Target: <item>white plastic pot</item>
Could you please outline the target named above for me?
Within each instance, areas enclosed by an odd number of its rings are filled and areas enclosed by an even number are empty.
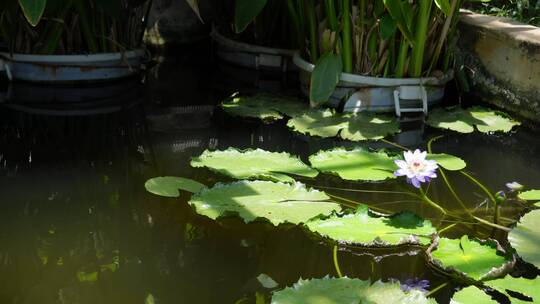
[[[12,54],[5,52],[0,52],[0,66],[0,70],[4,70],[9,80],[13,81],[19,80],[32,82],[49,83],[97,82],[122,78],[134,75],[140,71],[147,58],[145,50],[141,49],[116,53],[104,53],[84,55],[41,55],[19,54]]]
[[[401,112],[407,112],[412,109],[416,112],[427,112],[427,106],[433,106],[442,100],[446,83],[453,78],[453,71],[450,70],[440,78],[431,77],[423,78],[386,78],[365,76],[354,74],[342,73],[337,87],[329,101],[330,105],[336,107],[344,102],[344,112],[351,112],[368,111],[379,112],[388,112],[397,111],[396,106],[396,101]],[[299,69],[301,88],[304,95],[309,96],[309,91],[311,75],[315,67],[313,64],[306,61],[296,52],[292,60]],[[424,110],[422,98],[426,100],[426,107]]]
[[[240,42],[230,39],[219,33],[219,29],[217,27],[213,27],[211,34],[211,36],[215,43],[216,49],[216,54],[218,58],[226,62],[248,68],[259,70],[274,70],[286,72],[293,69],[292,58],[295,54],[295,50],[272,48]]]

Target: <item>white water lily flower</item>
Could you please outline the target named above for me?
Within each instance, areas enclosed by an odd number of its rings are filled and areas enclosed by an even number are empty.
[[[437,162],[433,160],[426,160],[427,153],[426,151],[422,152],[417,148],[414,152],[408,151],[404,152],[404,160],[395,160],[395,164],[400,168],[393,174],[396,176],[407,176],[407,181],[417,188],[420,188],[420,184],[425,182],[429,182],[433,178],[437,177],[436,172],[438,168]]]
[[[506,183],[506,187],[508,188],[512,191],[517,191],[522,190],[524,186],[520,184],[519,183],[514,181],[515,182]]]

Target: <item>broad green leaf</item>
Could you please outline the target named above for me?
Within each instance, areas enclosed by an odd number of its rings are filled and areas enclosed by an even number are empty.
[[[341,130],[340,136],[344,139],[353,141],[376,140],[381,139],[392,134],[399,133],[399,123],[393,118],[381,115],[376,115],[372,113],[365,112],[361,112],[356,114],[347,114],[343,115],[347,120],[347,125]]]
[[[318,172],[305,164],[297,157],[292,156],[288,153],[284,152],[271,152],[259,149],[242,151],[234,148],[230,148],[223,151],[205,151],[198,157],[194,157],[191,162],[191,167],[206,167],[212,170],[237,179],[263,179],[286,182],[294,182],[294,179],[287,175],[281,173],[303,176],[312,178],[317,176]]]
[[[328,151],[321,151],[309,157],[309,160],[312,166],[322,172],[333,173],[346,180],[355,180],[378,181],[395,178],[393,173],[397,168],[394,162],[395,157],[391,157],[383,152],[370,152],[362,148],[356,148],[353,150],[347,150],[343,148],[336,148]]]
[[[285,223],[300,224],[320,215],[329,215],[334,212],[339,212],[341,209],[340,205],[329,201],[329,197],[323,192],[307,188],[301,183],[290,184],[265,181],[241,181],[229,184],[219,184],[210,189],[202,191],[194,195],[188,203],[195,207],[197,213],[213,219],[229,215],[236,215],[240,217],[247,223],[254,221],[259,218],[267,219],[274,225]]]
[[[387,217],[383,217],[372,215],[367,208],[360,208],[353,214],[349,214],[341,216],[334,215],[327,219],[315,219],[306,223],[307,228],[311,231],[338,242],[343,243],[368,247],[387,247],[407,244],[408,245],[427,245],[431,243],[431,236],[437,232],[429,220],[425,220],[412,213],[408,212],[398,213],[392,216]]]
[[[465,278],[465,280],[472,280],[477,281],[489,279],[503,275],[508,271],[512,263],[506,258],[498,254],[495,244],[482,244],[475,240],[470,240],[466,234],[460,239],[454,239],[440,238],[435,249],[428,253],[433,264],[443,269],[451,274],[455,272],[459,278]]]
[[[395,20],[388,14],[384,14],[381,19],[380,22],[380,34],[382,39],[388,39],[394,35],[397,29],[397,24]]]
[[[267,0],[235,0],[235,29],[236,33],[240,33],[244,31],[251,22],[259,15],[266,5]]]
[[[192,9],[197,16],[201,21],[202,22],[204,22],[201,16],[199,7],[198,0],[185,0]]]
[[[443,11],[446,16],[448,16],[452,13],[451,10],[451,6],[449,0],[435,0],[435,2],[438,8],[442,11]]]
[[[447,170],[452,171],[458,171],[463,169],[467,166],[466,165],[465,161],[460,158],[457,157],[449,154],[439,153],[441,154],[429,154],[427,155],[427,159],[431,160],[435,160],[439,166]]]
[[[45,10],[46,5],[48,0],[18,0],[23,13],[27,20],[31,25],[35,27],[39,22]]]
[[[538,268],[540,268],[540,252],[539,248],[540,240],[540,210],[535,210],[523,216],[520,221],[512,231],[508,235],[508,240],[512,247],[516,250],[518,255],[525,261],[532,264]]]
[[[263,93],[262,93],[251,96],[242,96],[234,95],[223,102],[221,105],[224,111],[233,116],[256,118],[261,120],[270,122],[284,118],[284,115],[291,117],[301,114],[309,110],[306,104],[297,99],[272,95]]]
[[[179,189],[193,193],[198,192],[207,187],[206,186],[196,181],[190,179],[179,177],[165,176],[167,177],[157,177],[149,179],[145,184],[145,187],[148,192],[161,196],[168,197],[179,197],[180,195]]]
[[[530,190],[523,192],[519,193],[518,197],[523,200],[540,200],[540,190]]]
[[[506,276],[505,278],[485,282],[485,286],[486,285],[499,291],[507,295],[512,301],[512,303],[517,304],[536,303],[540,302],[540,279],[537,278],[533,280],[528,279],[524,278],[515,278],[510,276]],[[532,298],[532,301],[527,301],[521,300],[517,298],[511,293],[508,292],[510,291],[521,294],[527,297]]]
[[[364,281],[357,279],[351,279],[346,277],[340,278],[327,278],[304,280],[300,279],[293,287],[289,287],[274,293],[272,299],[271,304],[356,304],[360,303],[373,304],[395,304],[414,303],[418,304],[437,303],[432,299],[428,299],[421,291],[415,290],[408,292],[404,292],[401,288],[399,283],[395,282],[391,282],[385,283],[378,281],[372,284],[368,281]]]
[[[310,100],[313,105],[318,106],[327,102],[334,91],[339,81],[342,70],[342,61],[341,56],[330,52],[329,52],[322,55],[316,63],[315,67],[311,76],[310,93]]]
[[[335,113],[331,110],[328,109],[324,110],[314,110],[292,118],[288,121],[287,126],[298,132],[306,135],[324,137],[334,137],[338,135],[339,131],[346,127],[348,120],[341,115]]]
[[[494,111],[480,107],[474,107],[467,109],[462,109],[458,107],[453,107],[449,108],[439,108],[430,112],[427,122],[427,124],[435,128],[448,129],[462,133],[473,133],[475,125],[479,132],[487,133],[500,131],[501,132],[507,132],[511,131],[513,127],[520,125],[520,123],[511,119],[505,114],[498,111]]]
[[[453,297],[450,302],[450,304],[467,304],[471,303],[478,304],[485,304],[498,303],[497,301],[493,301],[491,297],[481,290],[474,286],[470,286],[463,289],[455,293]]]
[[[414,44],[414,37],[411,31],[412,24],[410,24],[412,20],[409,20],[407,10],[404,6],[408,5],[407,2],[392,0],[383,0],[384,4],[389,13],[395,21],[403,36],[412,44]]]

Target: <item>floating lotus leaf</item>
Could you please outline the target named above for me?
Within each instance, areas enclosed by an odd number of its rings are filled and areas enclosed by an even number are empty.
[[[375,140],[384,138],[388,135],[397,133],[400,131],[398,122],[393,118],[387,117],[366,112],[361,112],[356,114],[351,114],[343,115],[348,119],[348,123],[346,127],[342,129],[340,136],[344,139],[354,141]]]
[[[536,279],[532,280],[524,278],[515,278],[510,276],[506,276],[505,278],[485,282],[485,286],[486,285],[499,291],[507,295],[512,299],[512,303],[522,304],[529,303],[536,303],[540,302],[540,279]],[[532,298],[532,301],[527,301],[521,300],[517,298],[512,294],[507,291],[510,291],[521,294],[527,297]]]
[[[321,151],[309,157],[309,160],[312,166],[322,172],[334,173],[346,180],[358,180],[377,181],[396,178],[393,173],[397,168],[394,162],[396,158],[389,156],[384,152],[370,152],[361,148],[356,148],[350,151],[343,148],[334,148],[336,149],[325,151]]]
[[[540,200],[540,190],[531,190],[520,193],[518,196],[519,198],[525,200]]]
[[[212,188],[204,190],[194,195],[188,203],[195,207],[197,213],[213,219],[229,215],[239,215],[246,223],[251,222],[259,218],[265,218],[276,226],[282,223],[299,224],[320,215],[329,215],[334,212],[339,212],[341,209],[340,205],[329,201],[329,197],[323,192],[307,188],[301,183],[290,184],[277,182],[263,181],[241,181],[229,184],[218,184]]]
[[[471,280],[477,281],[495,278],[505,275],[513,265],[513,261],[510,261],[505,257],[498,254],[497,245],[493,240],[493,243],[486,241],[484,245],[475,240],[470,240],[466,234],[460,239],[456,239],[440,238],[428,251],[431,262],[445,271],[451,273],[457,274],[456,276],[470,282]]]
[[[324,110],[307,112],[301,115],[294,117],[288,121],[287,126],[298,132],[306,135],[322,137],[334,137],[338,135],[339,131],[346,127],[348,121],[343,116],[335,113],[331,110],[328,109]]]
[[[357,279],[345,278],[329,278],[306,280],[300,280],[291,287],[275,292],[272,298],[271,304],[356,304],[360,303],[381,304],[395,304],[412,303],[418,304],[437,303],[432,299],[428,299],[421,291],[415,290],[405,292],[400,288],[400,284],[393,282],[385,283],[378,281],[372,284],[370,282]]]
[[[375,114],[362,112],[357,114],[338,114],[331,110],[327,109],[307,112],[302,115],[293,117],[288,123],[288,126],[300,133],[313,136],[326,137],[334,137],[339,134],[344,139],[354,141],[374,140],[381,139],[390,134],[399,133],[399,124],[392,118],[381,116],[376,116]]]
[[[460,158],[457,157],[452,155],[442,153],[440,154],[428,154],[427,159],[431,160],[435,160],[439,166],[447,170],[452,171],[458,171],[463,169],[467,166],[466,165],[465,161]]]
[[[491,297],[481,290],[473,286],[470,286],[459,291],[455,293],[453,297],[450,302],[450,304],[467,304],[471,303],[480,304],[487,304],[498,303],[497,301],[493,301]]]
[[[508,239],[512,247],[516,250],[518,255],[525,261],[532,264],[538,268],[540,268],[540,252],[539,248],[540,240],[540,210],[535,210],[525,215],[516,226],[508,235]]]
[[[485,133],[501,131],[502,132],[509,132],[514,127],[521,124],[520,123],[511,119],[504,113],[476,106],[468,109],[463,109],[459,107],[439,108],[431,111],[427,122],[430,126],[443,129],[447,129],[462,133],[473,133],[476,127],[481,132]]]
[[[161,196],[168,197],[180,197],[180,190],[189,191],[187,192],[196,193],[200,191],[206,187],[206,186],[196,181],[190,179],[179,177],[165,176],[167,177],[158,177],[150,179],[145,183],[145,187],[148,192]]]
[[[407,212],[398,213],[392,216],[386,217],[376,216],[370,213],[367,207],[363,206],[353,214],[349,214],[341,216],[334,215],[326,219],[314,219],[306,224],[307,228],[311,231],[341,243],[370,247],[384,247],[402,245],[427,245],[431,243],[431,237],[436,231],[429,220],[425,220],[413,213]]]
[[[293,116],[299,115],[309,109],[306,104],[296,99],[285,97],[276,96],[262,93],[252,96],[241,96],[235,95],[223,102],[221,106],[224,110],[224,111],[233,116],[256,118],[269,122],[277,120],[283,119],[284,115],[292,117]]]
[[[198,157],[194,157],[191,162],[191,166],[196,167],[205,167],[225,175],[238,179],[265,179],[286,182],[294,182],[294,179],[284,173],[314,178],[319,173],[305,164],[298,158],[286,153],[271,152],[259,149],[242,151],[234,148],[230,148],[224,151],[205,151]]]

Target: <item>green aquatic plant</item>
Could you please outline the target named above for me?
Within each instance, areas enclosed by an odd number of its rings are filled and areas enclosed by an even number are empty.
[[[213,187],[194,194],[188,203],[195,207],[196,212],[215,220],[220,217],[235,215],[240,217],[247,223],[260,219],[266,219],[275,226],[285,223],[297,224],[304,223],[317,216],[330,214],[341,211],[341,205],[331,202],[329,197],[323,192],[307,188],[301,183],[290,184],[286,183],[265,181],[240,181],[235,183],[225,184],[218,184]]]
[[[333,215],[328,218],[319,218],[311,220],[305,224],[309,230],[322,236],[342,244],[367,247],[389,247],[403,245],[430,245],[432,235],[436,233],[436,229],[432,225],[430,221],[421,218],[413,213],[407,212],[403,212],[388,216],[384,216],[376,215],[370,212],[367,206],[363,205],[358,207],[355,213],[340,215]]]
[[[294,182],[294,178],[286,174],[313,178],[317,176],[318,172],[305,164],[300,159],[285,152],[271,152],[259,149],[251,150],[240,150],[233,148],[228,148],[227,150],[221,151],[212,151],[206,150],[200,156],[191,158],[191,166],[196,168],[205,167],[222,174],[238,179],[261,179],[286,182]]]
[[[397,304],[412,303],[420,304],[437,303],[432,299],[428,299],[422,291],[417,290],[403,291],[399,282],[389,282],[385,283],[378,281],[373,283],[357,279],[343,278],[330,278],[326,277],[321,279],[300,280],[291,287],[275,292],[272,297],[271,304],[346,304],[367,303],[380,304]]]
[[[525,191],[518,194],[518,197],[523,200],[540,200],[540,190],[527,190],[529,191]]]
[[[191,179],[180,177],[167,176],[163,177],[158,177],[152,178],[146,181],[145,186],[146,190],[151,193],[157,195],[165,197],[180,197],[180,190],[186,191],[192,193],[196,193],[206,188],[206,186],[198,182]]]
[[[354,141],[378,140],[393,134],[399,133],[399,123],[393,118],[383,115],[378,115],[371,113],[362,112],[354,114],[350,113],[345,114],[341,114],[329,109],[323,110],[313,110],[294,117],[288,121],[287,126],[299,133],[312,136],[323,137],[332,137],[339,136],[344,139]]]
[[[516,126],[520,126],[519,122],[512,119],[506,114],[502,112],[490,110],[482,107],[476,106],[467,109],[463,109],[458,106],[447,108],[438,108],[430,111],[428,119],[426,123],[431,126],[436,128],[452,130],[461,133],[470,133],[474,132],[475,128],[482,133],[499,132],[509,132]]]
[[[462,289],[454,294],[449,304],[466,304],[470,303],[481,304],[492,304],[499,303],[491,298],[491,297],[481,290],[474,286],[470,286]]]
[[[252,96],[245,96],[236,93],[222,102],[221,107],[225,112],[232,116],[252,118],[260,119],[265,122],[272,122],[283,119],[285,116],[292,117],[299,115],[309,110],[308,106],[300,100],[288,97],[277,96],[264,93],[260,93]]]
[[[489,280],[506,275],[513,268],[514,262],[497,249],[498,245],[495,241],[481,241],[470,239],[466,234],[460,239],[438,238],[428,250],[427,253],[430,263],[444,272],[458,279],[469,283],[478,281]]]
[[[508,240],[511,245],[516,251],[519,256],[525,261],[532,264],[538,268],[540,268],[540,251],[538,247],[540,243],[540,210],[535,210],[523,216],[517,224],[515,228],[510,231],[508,235]]]
[[[485,282],[485,286],[486,285],[501,292],[509,297],[512,301],[511,303],[523,304],[528,303],[537,303],[540,299],[540,279],[536,278],[537,279],[515,278],[510,276],[506,276],[505,278],[489,281]],[[526,297],[531,298],[532,301],[524,300],[518,295],[520,294]]]

